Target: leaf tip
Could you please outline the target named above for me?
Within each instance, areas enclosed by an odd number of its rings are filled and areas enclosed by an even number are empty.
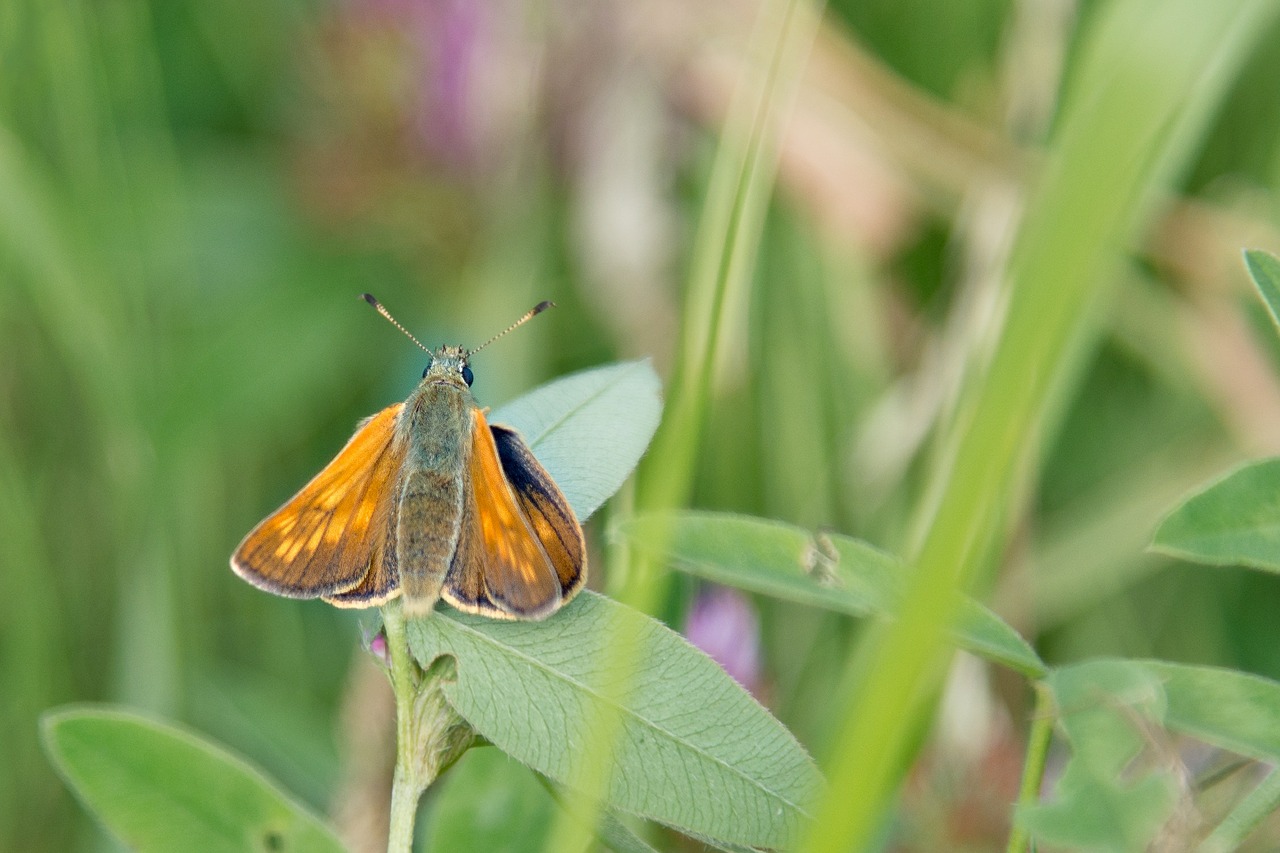
[[[60,745],[57,741],[59,731],[67,725],[101,712],[94,705],[81,703],[51,707],[42,712],[39,717],[37,725],[40,741],[47,754],[54,757]]]

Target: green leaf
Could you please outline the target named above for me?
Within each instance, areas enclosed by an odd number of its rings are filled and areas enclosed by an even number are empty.
[[[920,739],[914,733],[932,706],[919,698],[938,690],[941,617],[954,605],[953,590],[985,585],[991,566],[987,556],[1004,545],[1010,519],[1016,518],[1041,464],[1040,448],[1052,444],[1066,408],[1096,351],[1103,320],[1126,252],[1151,226],[1160,203],[1179,182],[1179,173],[1196,159],[1197,146],[1246,57],[1269,30],[1280,6],[1261,0],[1120,0],[1089,7],[1096,11],[1074,36],[1045,158],[1039,161],[1002,276],[1000,318],[974,341],[983,350],[981,369],[968,370],[957,391],[952,417],[942,418],[935,462],[916,510],[923,524],[913,563],[911,591],[897,621],[873,637],[858,694],[832,750],[831,796],[822,804],[811,845],[813,853],[869,848]]]
[[[1167,700],[1162,679],[1138,661],[1118,659],[1100,659],[1056,669],[1046,680],[1053,692],[1063,728],[1073,743],[1073,756],[1103,775],[1119,775],[1143,748],[1146,740],[1131,722],[1139,717],[1163,725],[1167,709]],[[1076,736],[1087,731],[1091,737],[1081,738]]]
[[[468,751],[436,786],[427,818],[424,849],[433,851],[482,850],[494,853],[518,853],[544,850],[553,812],[557,805],[574,812],[578,811],[577,794],[561,788],[495,748],[476,748]],[[656,853],[655,849],[642,840],[611,812],[600,812],[596,833],[598,840],[616,853]]]
[[[659,853],[656,849],[644,841],[613,813],[606,810],[599,813],[595,833],[598,840],[616,853]]]
[[[427,843],[423,849],[437,851],[462,850],[482,850],[494,853],[518,853],[542,850],[554,807],[552,798],[535,776],[526,767],[494,748],[475,748],[468,751],[437,785],[427,817]]]
[[[318,818],[284,793],[249,764],[192,733],[109,707],[75,706],[48,712],[41,721],[45,748],[60,774],[90,810],[131,849],[142,851],[200,850],[205,851],[342,851],[342,845]]]
[[[1173,804],[1174,780],[1155,773],[1133,782],[1122,781],[1151,733],[1139,730],[1138,724],[1154,725],[1236,753],[1270,763],[1280,762],[1280,683],[1235,670],[1153,661],[1097,660],[1058,669],[1047,679],[1061,712],[1061,722],[1074,751],[1059,784],[1054,803],[1025,810],[1019,817],[1042,840],[1073,847],[1122,850],[1140,849],[1166,819]],[[1279,792],[1271,787],[1260,796],[1273,805]]]
[[[855,539],[837,534],[817,534],[785,523],[731,514],[703,512],[649,513],[622,521],[615,530],[641,552],[655,543],[667,543],[669,553],[655,556],[669,558],[676,568],[703,579],[786,600],[857,616],[889,616],[896,610],[905,582],[904,567],[896,557]],[[958,645],[1036,679],[1047,671],[1030,645],[994,613],[971,599],[965,599],[954,635]]]
[[[617,363],[573,374],[542,386],[494,410],[489,420],[515,428],[562,490],[580,521],[584,521],[618,490],[639,461],[655,432],[662,410],[661,383],[648,360]]]
[[[456,658],[458,680],[444,689],[456,711],[495,746],[558,783],[572,785],[579,750],[595,742],[587,722],[617,714],[619,730],[608,788],[592,793],[609,806],[693,833],[740,844],[778,847],[794,838],[822,781],[816,766],[791,734],[707,656],[657,621],[587,590],[546,623],[500,622],[441,608],[429,618],[410,622],[407,629],[414,654],[424,666],[444,654]],[[622,677],[601,667],[614,642],[634,643],[640,665],[621,689],[615,681]],[[615,704],[605,697],[622,695]]]
[[[1213,564],[1239,564],[1270,571],[1280,571],[1280,459],[1272,459],[1243,466],[1184,501],[1165,518],[1155,534],[1153,549],[1176,556]],[[1273,321],[1280,331],[1280,259],[1261,250],[1247,250],[1244,254],[1248,271]]]
[[[615,853],[657,853],[656,849],[643,840],[612,811],[598,808],[594,802],[582,802],[583,798],[575,792],[558,785],[542,775],[536,775],[539,781],[560,806],[575,819],[582,823],[594,822],[594,834],[597,840]]]
[[[1261,250],[1246,250],[1245,255],[1246,266],[1278,330],[1280,330],[1280,259]]]
[[[1162,682],[1167,701],[1166,724],[1170,729],[1192,736],[1211,744],[1246,756],[1273,763],[1280,762],[1280,683],[1254,675],[1228,669],[1153,661],[1137,662]]]
[[[1166,770],[1157,770],[1129,779],[1130,766],[1144,749],[1148,739],[1139,726],[1163,723],[1167,702],[1160,678],[1142,665],[1127,661],[1096,661],[1057,670],[1047,679],[1060,710],[1060,723],[1072,747],[1072,755],[1059,780],[1052,802],[1020,810],[1018,818],[1039,840],[1068,848],[1121,853],[1145,849],[1172,812],[1176,802],[1176,783]]]
[[[1244,465],[1193,495],[1172,511],[1159,525],[1152,544],[1153,549],[1171,555],[1207,563],[1225,565],[1239,564],[1270,571],[1280,571],[1280,457]]]

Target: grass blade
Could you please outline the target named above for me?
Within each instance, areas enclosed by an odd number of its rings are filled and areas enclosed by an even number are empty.
[[[1275,11],[1275,3],[1241,0],[1209,6],[1193,1],[1120,0],[1107,6],[1085,38],[1040,186],[1030,205],[1013,254],[1003,321],[983,371],[972,376],[938,455],[940,463],[922,513],[922,537],[913,559],[914,572],[901,616],[870,638],[861,661],[859,689],[831,763],[831,794],[820,811],[808,850],[836,852],[869,847],[879,828],[941,674],[945,633],[954,616],[955,591],[970,588],[987,568],[1038,460],[1036,451],[1059,416],[1060,405],[1096,334],[1096,311],[1113,280],[1116,263],[1187,156],[1235,69]]]

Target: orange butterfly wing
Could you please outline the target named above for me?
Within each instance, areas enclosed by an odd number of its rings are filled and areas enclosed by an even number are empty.
[[[394,572],[394,542],[388,542],[395,510],[394,487],[405,453],[404,442],[396,440],[395,421],[403,403],[386,408],[363,423],[336,458],[293,498],[250,532],[231,557],[231,568],[248,582],[279,595],[302,598],[324,597],[341,606],[367,606],[380,603],[399,591]]]
[[[581,531],[560,491],[513,431],[500,427],[490,428],[481,409],[473,410],[472,446],[469,462],[470,488],[466,490],[458,542],[440,594],[457,608],[491,617],[511,619],[543,619],[575,594],[585,577],[585,549]],[[498,442],[515,449],[504,460]]]
[[[561,587],[562,604],[570,600],[585,585],[587,564],[585,544],[581,527],[566,499],[551,477],[537,460],[516,431],[501,425],[490,426],[503,470],[522,508],[550,559]]]

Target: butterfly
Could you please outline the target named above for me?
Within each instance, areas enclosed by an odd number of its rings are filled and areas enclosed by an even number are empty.
[[[544,619],[572,599],[586,581],[587,561],[582,529],[564,496],[515,429],[489,422],[469,391],[474,378],[468,361],[474,353],[552,305],[542,302],[514,324],[473,351],[447,344],[433,351],[422,345],[368,293],[365,299],[431,356],[420,383],[405,402],[393,405],[362,421],[345,447],[310,483],[248,534],[231,557],[231,567],[241,578],[269,592],[294,598],[320,598],[338,607],[371,607],[401,596],[407,616],[426,615],[440,598],[461,610],[500,619]]]

